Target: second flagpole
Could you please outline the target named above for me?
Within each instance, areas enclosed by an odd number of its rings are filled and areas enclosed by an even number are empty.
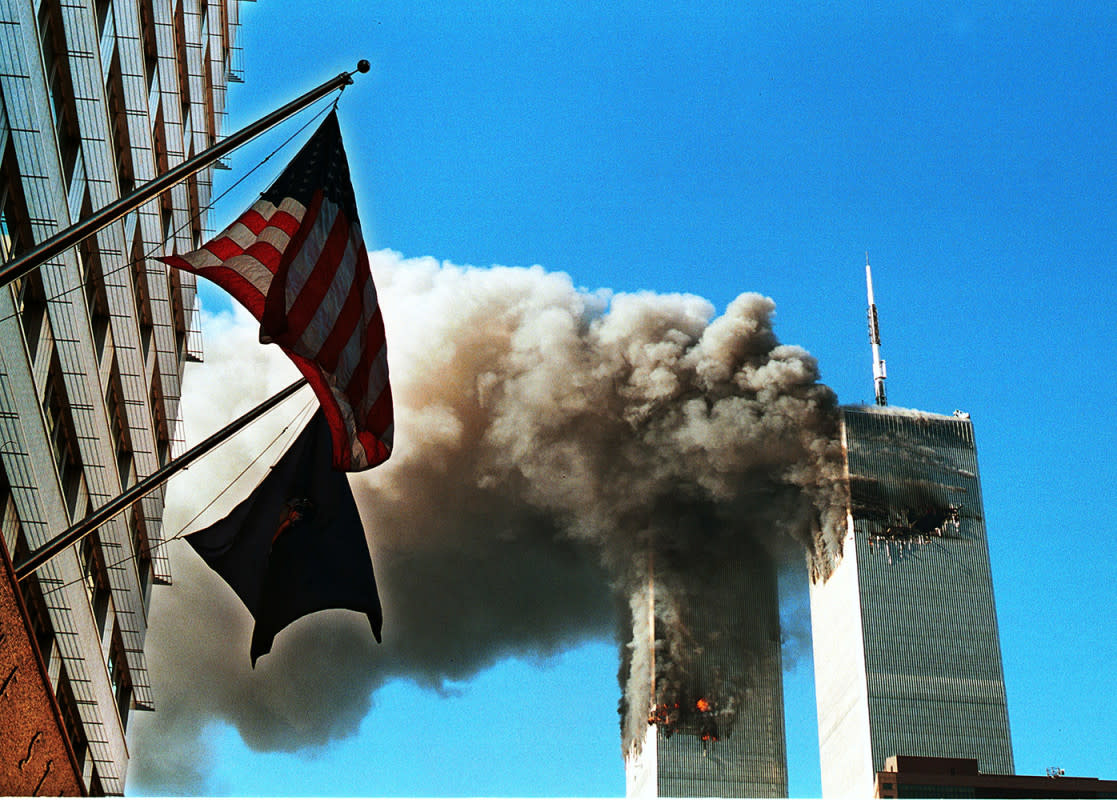
[[[224,441],[281,403],[307,384],[307,379],[301,378],[229,424],[157,471],[148,476],[71,527],[32,552],[15,565],[16,578],[21,581],[52,558],[96,529],[110,519],[157,488],[183,469]]]

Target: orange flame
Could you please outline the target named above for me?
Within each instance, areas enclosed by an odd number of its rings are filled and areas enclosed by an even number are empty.
[[[703,698],[699,698],[696,703],[696,709],[700,712],[706,712],[710,710],[711,706],[709,702]]]

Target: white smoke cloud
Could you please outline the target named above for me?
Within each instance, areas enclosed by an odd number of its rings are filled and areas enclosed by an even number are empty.
[[[253,672],[247,659],[251,620],[234,596],[182,542],[171,545],[176,586],[155,591],[148,642],[149,662],[159,710],[134,719],[132,780],[146,791],[196,792],[205,788],[203,729],[212,720],[228,720],[254,748],[292,750],[351,734],[372,705],[375,688],[397,675],[434,687],[465,679],[509,653],[553,653],[588,637],[616,634],[622,643],[632,635],[628,600],[643,584],[648,548],[672,554],[678,597],[686,597],[688,554],[738,553],[740,541],[777,553],[813,551],[824,564],[837,487],[836,398],[818,382],[817,364],[803,349],[778,344],[771,328],[772,301],[743,294],[718,318],[709,302],[691,295],[617,294],[579,290],[565,274],[518,268],[464,268],[382,251],[369,254],[386,322],[397,424],[395,453],[385,465],[351,478],[370,541],[385,616],[383,645],[376,646],[358,615],[331,611],[300,621],[279,636]],[[256,322],[240,311],[207,319],[207,363],[188,372],[183,406],[191,439],[216,428],[298,376],[277,349],[256,344]],[[176,532],[203,497],[210,497],[252,459],[292,414],[285,410],[279,423],[261,424],[175,482],[167,502],[168,531]],[[224,503],[226,508],[250,490],[250,482]]]

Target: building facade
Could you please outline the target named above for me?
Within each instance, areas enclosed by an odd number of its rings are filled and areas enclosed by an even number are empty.
[[[1062,769],[1051,768],[1045,776],[989,774],[979,770],[977,759],[894,756],[887,759],[884,770],[877,772],[874,797],[880,798],[952,797],[991,798],[1117,798],[1117,781],[1086,777],[1066,776]]]
[[[5,546],[15,562],[171,459],[182,446],[179,402],[184,362],[201,357],[193,276],[168,270],[154,257],[197,247],[206,237],[205,212],[211,196],[212,167],[164,194],[0,292],[0,515]],[[5,262],[215,143],[220,135],[238,20],[238,0],[0,0],[0,261]],[[20,589],[88,793],[123,794],[128,761],[127,728],[131,710],[154,707],[143,654],[150,584],[170,582],[169,562],[161,550],[163,493],[159,490],[23,580]]]
[[[653,617],[654,640],[643,643],[652,656],[648,672],[653,683],[643,695],[652,698],[651,708],[629,709],[642,717],[631,729],[644,734],[637,741],[625,743],[627,797],[787,797],[787,773],[777,579],[774,561],[758,546],[733,559],[710,564],[702,580],[689,582],[683,594],[660,574],[653,577],[649,615]]]
[[[810,590],[823,795],[871,797],[876,773],[884,769],[886,759],[894,755],[976,759],[983,773],[1012,774],[1013,765],[1003,672],[973,428],[968,415],[945,416],[886,407],[843,407],[842,438],[850,490],[847,533],[841,560],[827,580],[812,583]]]

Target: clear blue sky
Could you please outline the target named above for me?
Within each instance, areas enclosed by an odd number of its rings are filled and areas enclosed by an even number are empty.
[[[1117,7],[1107,3],[522,3],[302,2],[271,0],[242,6],[245,83],[230,89],[230,131],[366,57],[373,67],[342,95],[340,113],[368,246],[477,266],[539,264],[591,289],[691,292],[721,308],[742,290],[773,297],[780,340],[809,349],[843,404],[872,401],[872,382],[864,313],[863,262],[871,254],[892,403],[943,413],[968,410],[976,427],[1017,772],[1035,775],[1056,764],[1069,774],[1117,778],[1112,732],[1117,719],[1113,493],[1117,484],[1117,426],[1114,422],[1117,231]],[[624,790],[617,717],[616,644],[598,640],[542,662],[526,652],[439,695],[400,681],[379,690],[355,737],[296,753],[253,753],[230,726],[218,723],[208,792],[225,794],[420,795],[620,795]],[[793,797],[819,794],[812,670],[807,658],[786,674],[790,789]],[[275,172],[232,196],[214,224],[223,226]],[[236,177],[259,157],[249,150],[231,161]]]

